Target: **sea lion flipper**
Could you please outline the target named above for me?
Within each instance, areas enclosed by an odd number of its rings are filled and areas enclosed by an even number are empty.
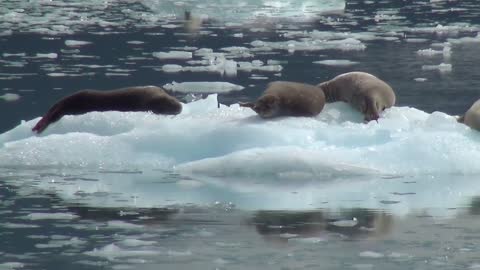
[[[255,103],[251,102],[240,102],[238,103],[240,107],[244,107],[253,108],[255,105]]]
[[[457,117],[457,122],[462,123],[464,123],[465,117],[465,115],[460,115],[462,116]]]
[[[48,117],[42,117],[42,118],[32,129],[32,131],[38,134],[39,134],[45,130],[46,128],[50,123],[50,121],[46,118]]]

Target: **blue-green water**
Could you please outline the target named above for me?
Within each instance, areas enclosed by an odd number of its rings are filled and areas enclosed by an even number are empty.
[[[0,240],[0,269],[275,269],[475,269],[480,267],[478,231],[478,159],[480,135],[456,122],[451,115],[462,114],[480,95],[480,73],[477,68],[480,52],[480,10],[476,1],[389,1],[299,1],[290,6],[282,1],[207,2],[203,5],[193,1],[41,1],[37,2],[5,1],[0,6],[0,161]],[[315,119],[284,119],[262,122],[251,112],[228,105],[258,97],[268,82],[275,80],[299,81],[315,84],[352,70],[371,72],[391,84],[397,94],[397,104],[377,123],[363,124],[355,111],[344,104],[331,104]],[[160,85],[207,81],[228,82],[245,88],[207,97],[214,92],[194,93],[197,88],[171,93],[186,103],[181,116],[163,117],[144,113],[95,113],[63,119],[38,137],[28,130],[57,99],[84,88],[109,89],[133,85]],[[158,58],[160,52],[182,51],[172,59]],[[186,22],[183,10],[192,10],[192,19]]]

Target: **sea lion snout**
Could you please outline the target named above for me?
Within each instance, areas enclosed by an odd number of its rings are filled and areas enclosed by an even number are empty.
[[[365,115],[364,121],[365,120],[367,122],[369,122],[373,120],[377,121],[378,123],[378,120],[380,117],[378,113],[371,113],[373,114],[369,114]]]
[[[167,96],[163,95],[158,97],[151,100],[149,106],[151,107],[151,111],[156,114],[177,114],[181,113],[182,109],[182,106],[180,102],[174,98]]]

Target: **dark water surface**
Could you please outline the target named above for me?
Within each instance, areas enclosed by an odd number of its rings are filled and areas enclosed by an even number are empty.
[[[257,179],[253,176],[237,181],[226,181],[228,172],[219,172],[220,178],[178,175],[169,170],[124,167],[111,169],[102,162],[96,166],[54,166],[71,157],[68,152],[61,154],[32,146],[33,151],[45,151],[52,161],[46,167],[22,158],[28,143],[76,144],[75,130],[69,138],[68,129],[42,141],[29,140],[18,154],[18,163],[0,167],[0,240],[0,269],[270,269],[480,269],[478,171],[469,159],[476,157],[476,149],[451,148],[429,160],[422,160],[423,147],[413,156],[399,152],[400,159],[427,167],[438,162],[440,175],[428,170],[418,175],[404,175],[399,164],[397,174],[338,177],[327,175],[310,177],[288,171],[298,182],[288,182],[281,178]],[[178,82],[222,81],[244,86],[244,90],[218,94],[218,102],[227,105],[256,98],[271,80],[287,80],[317,84],[341,73],[358,70],[372,73],[389,83],[397,91],[397,107],[413,107],[428,113],[439,111],[452,115],[462,114],[480,95],[480,6],[477,1],[347,1],[342,12],[321,10],[305,13],[314,17],[308,19],[297,9],[289,16],[245,18],[241,9],[231,8],[227,1],[218,1],[208,19],[200,22],[202,10],[170,1],[59,1],[31,3],[6,0],[0,6],[0,96],[7,94],[0,99],[0,133],[7,132],[22,123],[40,116],[58,99],[81,89],[110,89],[136,85],[163,85]],[[221,71],[198,71],[164,72],[165,64],[176,64],[185,67],[209,67],[226,59],[236,61],[238,70],[234,76]],[[227,141],[234,136],[224,130],[219,131],[216,144],[203,137],[200,128],[198,144],[217,147],[213,152],[228,153],[238,150]],[[359,131],[357,145],[373,145],[358,156],[362,160],[383,154],[374,150],[390,137],[380,132],[371,141]],[[193,51],[192,59],[158,59],[156,52]],[[188,143],[184,148],[171,146],[186,161],[203,155]],[[423,137],[420,133],[419,142],[432,141],[432,149],[442,152],[441,136]],[[184,102],[207,96],[187,91],[172,92]],[[131,148],[155,148],[140,134]],[[348,60],[356,63],[328,65],[313,63],[321,60]],[[106,126],[106,133],[94,138],[96,142],[118,131]],[[466,163],[461,173],[442,164],[461,164]],[[254,70],[258,59],[273,70]],[[247,14],[253,13],[261,4],[246,1],[245,9],[254,6]],[[5,142],[2,148],[23,144],[20,134],[16,142]],[[241,62],[254,62],[253,70],[241,69]],[[268,135],[260,134],[266,138],[258,148],[271,146]],[[192,11],[193,20],[185,20],[183,9]],[[215,54],[201,55],[199,48],[210,48]],[[99,146],[97,158],[111,155]],[[474,143],[480,140],[475,133],[468,133]],[[386,162],[396,159],[386,154]],[[342,135],[328,140],[341,141]]]

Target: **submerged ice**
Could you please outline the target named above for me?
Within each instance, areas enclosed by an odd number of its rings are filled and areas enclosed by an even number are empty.
[[[314,118],[303,118],[287,117],[267,121],[260,119],[252,110],[234,105],[228,107],[217,103],[216,95],[210,95],[207,99],[195,101],[184,105],[182,113],[176,116],[164,116],[138,112],[94,112],[78,116],[66,116],[51,126],[40,136],[33,135],[31,128],[40,118],[24,122],[15,128],[0,135],[0,166],[53,166],[75,168],[110,168],[126,170],[165,169],[188,175],[204,175],[216,177],[277,177],[291,179],[350,177],[357,175],[385,175],[480,174],[476,161],[480,158],[479,133],[455,121],[455,117],[440,112],[428,113],[409,107],[394,107],[386,111],[378,123],[374,121],[364,124],[360,114],[344,103],[327,104],[321,114]]]

